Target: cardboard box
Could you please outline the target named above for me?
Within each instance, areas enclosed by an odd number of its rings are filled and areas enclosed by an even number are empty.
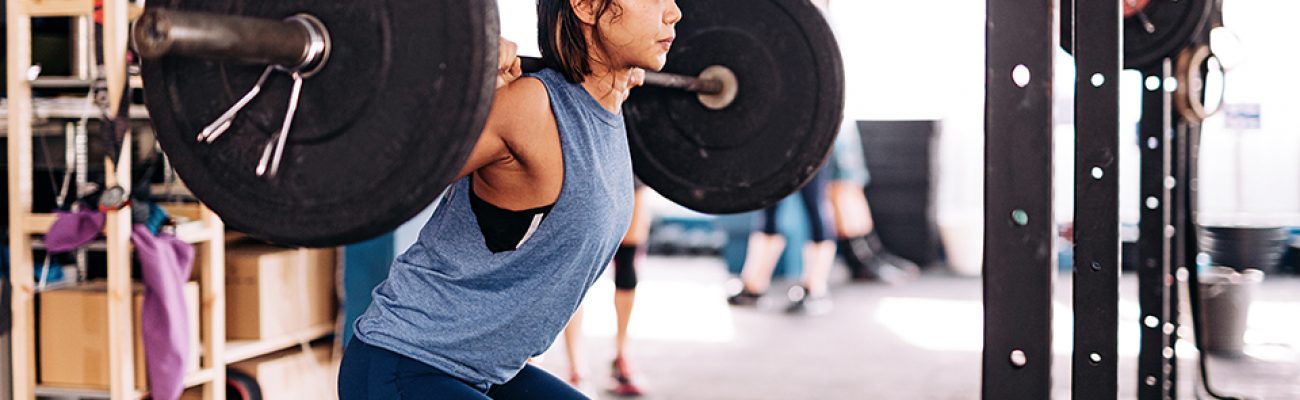
[[[49,385],[98,389],[107,389],[109,385],[109,356],[107,283],[100,281],[68,288],[47,291],[39,294],[39,313],[40,329],[37,333],[39,342],[39,381]],[[143,285],[135,284],[133,290],[133,309],[132,313],[135,387],[142,390],[147,388],[146,364],[141,333],[141,312],[143,301]],[[198,371],[201,348],[199,340],[199,285],[194,282],[187,282],[184,291],[190,329],[190,353],[186,361],[186,372]]]
[[[227,247],[226,258],[226,328],[228,340],[261,340],[301,331],[310,327],[333,323],[336,314],[335,275],[337,269],[335,249],[290,249],[258,244]]]
[[[260,387],[263,400],[319,399],[337,398],[335,381],[337,372],[332,361],[330,344],[310,346],[310,351],[306,351],[301,347],[296,347],[230,365],[230,368],[244,373],[254,378]]]

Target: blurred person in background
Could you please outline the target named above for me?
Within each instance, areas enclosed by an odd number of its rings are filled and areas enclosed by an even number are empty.
[[[615,340],[615,357],[611,363],[611,375],[614,381],[611,390],[614,394],[625,396],[638,396],[642,394],[641,388],[635,384],[626,357],[628,327],[634,304],[638,277],[636,266],[644,256],[652,218],[647,205],[647,197],[652,193],[639,179],[635,182],[637,187],[632,222],[617,251],[612,262],[615,288],[614,303],[617,316],[617,328]],[[583,382],[583,374],[586,369],[581,352],[581,341],[584,310],[581,306],[571,319],[564,331],[564,338],[569,365],[569,383],[581,389]]]

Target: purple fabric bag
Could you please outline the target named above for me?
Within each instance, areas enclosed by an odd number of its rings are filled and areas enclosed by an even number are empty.
[[[189,352],[189,324],[183,288],[191,273],[195,250],[192,246],[170,235],[154,235],[145,225],[134,225],[132,238],[141,267],[141,272],[145,287],[141,319],[148,375],[152,398],[160,400],[177,400],[184,389],[185,360]]]
[[[76,212],[56,211],[57,217],[44,238],[48,253],[61,253],[74,250],[95,239],[99,234],[105,225],[106,217],[102,212],[94,209],[84,208]]]

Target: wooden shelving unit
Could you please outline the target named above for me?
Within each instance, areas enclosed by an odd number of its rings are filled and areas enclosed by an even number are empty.
[[[7,39],[7,113],[0,115],[7,123],[3,136],[7,136],[9,237],[12,292],[12,398],[26,400],[41,396],[86,398],[137,399],[148,395],[135,388],[131,289],[131,208],[108,212],[102,247],[107,255],[108,325],[110,387],[106,390],[37,385],[34,297],[37,293],[33,273],[33,246],[54,221],[54,215],[32,213],[33,118],[77,118],[84,110],[53,105],[34,106],[32,87],[87,87],[96,84],[94,79],[70,78],[42,78],[29,82],[26,74],[31,65],[31,18],[36,17],[89,18],[94,9],[93,0],[5,0]],[[333,332],[333,324],[316,326],[291,334],[260,341],[226,341],[225,262],[226,233],[221,219],[204,205],[192,204],[168,209],[169,214],[186,216],[192,221],[177,228],[177,236],[196,246],[196,268],[200,289],[200,331],[201,361],[199,369],[185,378],[186,388],[201,386],[204,400],[224,400],[226,365],[312,341]],[[127,78],[125,55],[128,27],[128,9],[135,6],[128,0],[103,0],[104,71],[111,104],[116,104],[128,79],[133,87],[139,87],[138,78]],[[119,170],[106,163],[106,186],[117,184],[130,192],[130,166]],[[128,131],[120,158],[131,159],[131,135]],[[134,118],[147,118],[147,112],[137,104],[128,112]]]
[[[304,343],[310,342],[334,331],[335,327],[333,324],[323,324],[278,337],[264,340],[254,340],[230,341],[225,343],[225,360],[227,364],[231,364],[268,354]]]
[[[32,61],[31,18],[36,17],[87,18],[94,10],[94,3],[88,0],[6,0],[8,128],[7,135],[11,266],[13,330],[11,351],[13,378],[12,391],[15,399],[34,399],[36,387],[35,339],[33,299],[36,293],[33,280],[32,233],[29,227],[38,223],[32,221],[32,132],[33,112],[32,85],[26,77]],[[108,265],[110,398],[123,399],[135,397],[131,308],[130,255],[128,249],[131,219],[129,209],[108,213],[105,234],[108,247]],[[127,35],[126,0],[106,0],[103,5],[104,54],[108,65],[119,65],[106,71],[108,87],[119,86],[110,92],[110,100],[122,97],[120,86],[125,80],[125,42]],[[107,184],[120,183],[129,190],[130,170],[116,170],[109,166],[105,173]],[[210,293],[214,283],[208,279],[200,290]],[[123,157],[130,157],[130,146],[124,146]]]
[[[55,386],[51,385],[40,385],[35,387],[34,391],[36,396],[50,397],[90,399],[112,399],[111,391],[105,390]],[[215,381],[217,368],[208,368],[195,371],[184,378],[184,384],[187,388],[210,383]],[[130,393],[130,399],[142,399],[147,397],[147,392],[134,389]]]

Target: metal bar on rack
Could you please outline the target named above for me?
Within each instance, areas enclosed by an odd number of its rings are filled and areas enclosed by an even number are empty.
[[[1143,70],[1143,87],[1142,115],[1139,124],[1141,164],[1140,180],[1141,208],[1138,247],[1138,273],[1141,340],[1139,348],[1137,389],[1138,399],[1168,399],[1172,382],[1169,378],[1168,358],[1174,356],[1166,329],[1170,329],[1168,312],[1170,304],[1168,280],[1170,268],[1170,236],[1175,228],[1171,225],[1170,188],[1166,180],[1170,177],[1171,114],[1172,110],[1171,95],[1168,84],[1173,84],[1171,61],[1166,58],[1161,65]]]
[[[1170,175],[1166,180],[1166,185],[1170,191],[1170,223],[1174,228],[1169,236],[1169,270],[1165,280],[1168,297],[1168,305],[1164,332],[1167,336],[1169,351],[1165,354],[1168,373],[1169,387],[1168,398],[1178,399],[1178,359],[1177,344],[1180,334],[1181,289],[1185,280],[1176,277],[1185,276],[1189,261],[1194,263],[1195,257],[1187,257],[1188,245],[1186,238],[1191,236],[1189,229],[1195,229],[1186,214],[1191,203],[1187,192],[1189,168],[1187,127],[1182,123],[1175,125],[1171,124],[1170,137]]]
[[[982,396],[987,399],[1047,399],[1051,392],[1052,287],[1056,272],[1055,235],[1052,207],[1052,89],[1053,55],[1057,47],[1057,1],[987,0],[986,48],[984,268],[983,279],[984,322],[982,376]]]
[[[1118,290],[1120,270],[1119,205],[1119,75],[1123,65],[1121,0],[1104,1],[1073,1],[1074,29],[1072,46],[1076,68],[1075,99],[1075,207],[1073,231],[1073,277],[1074,343],[1072,359],[1072,399],[1117,399],[1118,319]]]

